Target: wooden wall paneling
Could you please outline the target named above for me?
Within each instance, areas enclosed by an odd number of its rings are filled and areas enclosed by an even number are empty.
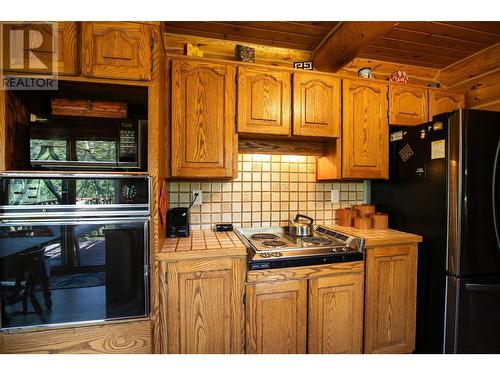
[[[25,145],[21,144],[16,144],[16,134],[25,131],[24,127],[27,122],[28,115],[26,107],[17,94],[14,91],[0,90],[0,147],[0,171],[13,170],[22,163],[19,157],[24,157],[24,149]]]
[[[463,91],[465,95],[465,108],[482,109],[491,109],[492,105],[494,107],[496,103],[500,101],[500,68],[477,77],[463,81],[463,82],[453,86],[453,90]]]
[[[251,354],[306,354],[307,298],[307,280],[290,280],[270,283],[246,284],[246,353]]]
[[[304,136],[327,137],[340,137],[341,111],[341,80],[335,77],[305,72],[296,72],[293,77],[293,106],[294,110],[293,121],[293,135]]]
[[[432,90],[428,90],[429,100],[429,121],[432,121],[432,117],[435,115],[446,112],[450,112],[456,109],[461,108],[465,108],[465,98],[464,94],[451,92],[442,90]]]
[[[334,141],[328,143],[325,155],[316,159],[316,181],[333,180],[342,179],[342,140],[343,139],[339,138]]]
[[[151,296],[151,312],[153,343],[154,353],[161,352],[161,326],[159,322],[160,307],[159,298],[160,280],[157,256],[166,239],[166,228],[165,221],[161,222],[158,206],[162,183],[166,180],[167,170],[167,149],[168,145],[167,122],[167,76],[166,59],[160,26],[152,26],[153,47],[152,54],[153,67],[148,90],[148,172],[151,177],[152,193],[153,200],[151,205],[150,256],[151,272],[150,276]]]
[[[162,276],[166,278],[166,303],[163,307],[166,311],[166,333],[164,345],[168,353],[193,354],[219,354],[244,353],[244,317],[243,296],[246,267],[245,257],[235,257],[235,258],[192,260],[173,262],[166,264],[166,274]]]
[[[151,328],[149,319],[144,321],[138,321],[75,327],[60,328],[56,330],[38,330],[27,332],[12,332],[0,334],[0,353],[11,354],[147,354],[151,353]]]
[[[185,178],[233,178],[237,144],[237,137],[235,131],[235,67],[229,64],[173,59],[172,64],[172,110],[171,169],[172,177]]]
[[[362,353],[363,331],[363,301],[364,273],[350,273],[336,276],[315,278],[310,280],[309,285],[308,353],[317,354],[345,354]]]
[[[316,69],[323,71],[335,72],[337,71],[357,56],[359,52],[378,38],[390,30],[396,23],[392,22],[358,21],[356,22],[342,22],[322,43],[314,52],[313,62]]]
[[[248,139],[244,136],[240,136],[238,140],[238,153],[263,154],[288,155],[311,155],[322,156],[326,154],[327,146],[327,142],[296,140],[280,139],[255,139],[257,138]]]
[[[237,117],[237,128],[239,133],[275,134],[280,135],[289,135],[291,126],[291,74],[286,71],[238,66],[237,89],[238,94]]]
[[[0,90],[0,172],[4,171],[8,169],[8,163],[7,159],[10,154],[7,150],[8,134],[7,106],[7,95],[8,91],[4,90]],[[0,75],[0,79],[3,79],[3,75]]]
[[[81,61],[82,76],[139,80],[149,80],[151,76],[151,53],[152,45],[151,26],[142,23],[122,22],[82,22],[81,43],[82,48]]]
[[[391,84],[389,87],[389,112],[390,110],[389,123],[392,125],[417,125],[428,121],[429,116],[428,109],[428,89],[406,85]]]
[[[204,51],[204,57],[225,60],[236,60],[235,55],[235,49],[237,44],[243,44],[255,49],[256,63],[260,64],[287,67],[293,67],[293,61],[307,61],[312,59],[312,53],[308,51],[260,45],[251,43],[245,43],[238,41],[226,40],[186,35],[181,35],[169,33],[168,28],[165,37],[165,41],[167,54],[178,55],[183,55],[184,43],[190,43],[196,45]]]
[[[371,248],[367,250],[366,266],[364,348],[364,353],[410,353],[414,350],[415,344],[416,313],[417,265],[417,245],[406,245],[389,247]]]
[[[343,95],[342,162],[342,178],[388,178],[388,135],[389,131],[387,113],[387,84],[360,80],[343,80]]]

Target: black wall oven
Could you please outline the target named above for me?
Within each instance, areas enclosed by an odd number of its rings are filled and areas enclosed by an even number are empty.
[[[149,316],[149,262],[150,182],[148,177],[108,175],[30,175],[14,174],[1,174],[0,189],[0,282],[1,330],[39,326],[47,326],[144,317]]]

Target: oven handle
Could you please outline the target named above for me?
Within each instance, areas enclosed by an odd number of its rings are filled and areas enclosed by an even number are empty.
[[[32,223],[38,224],[38,223],[46,225],[56,225],[88,223],[93,223],[97,224],[104,223],[117,223],[144,222],[150,222],[150,216],[136,216],[138,217],[116,218],[112,217],[98,218],[80,218],[82,219],[66,218],[42,219],[43,218],[25,219],[1,219],[0,224],[17,224],[28,225]]]

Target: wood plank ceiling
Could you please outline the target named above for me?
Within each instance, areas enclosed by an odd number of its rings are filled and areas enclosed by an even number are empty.
[[[492,45],[500,42],[500,22],[475,22],[469,21],[441,22],[413,21],[411,22],[400,22],[393,28],[360,51],[358,57],[435,68],[443,68]],[[251,21],[232,22],[192,21],[180,21],[172,22],[166,21],[165,26],[168,33],[191,35],[221,39],[225,39],[286,48],[313,51],[318,48],[326,37],[334,32],[341,22],[335,21]]]

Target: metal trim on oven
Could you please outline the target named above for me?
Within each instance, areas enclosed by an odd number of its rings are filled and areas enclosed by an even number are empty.
[[[107,173],[89,173],[85,172],[79,173],[50,173],[38,172],[34,171],[29,173],[23,172],[1,172],[0,177],[19,178],[28,178],[32,179],[41,178],[81,178],[100,179],[104,178],[109,179],[141,179],[148,178],[149,180],[149,175],[146,174],[142,175],[140,174],[136,175],[124,174],[120,173],[115,174]]]

